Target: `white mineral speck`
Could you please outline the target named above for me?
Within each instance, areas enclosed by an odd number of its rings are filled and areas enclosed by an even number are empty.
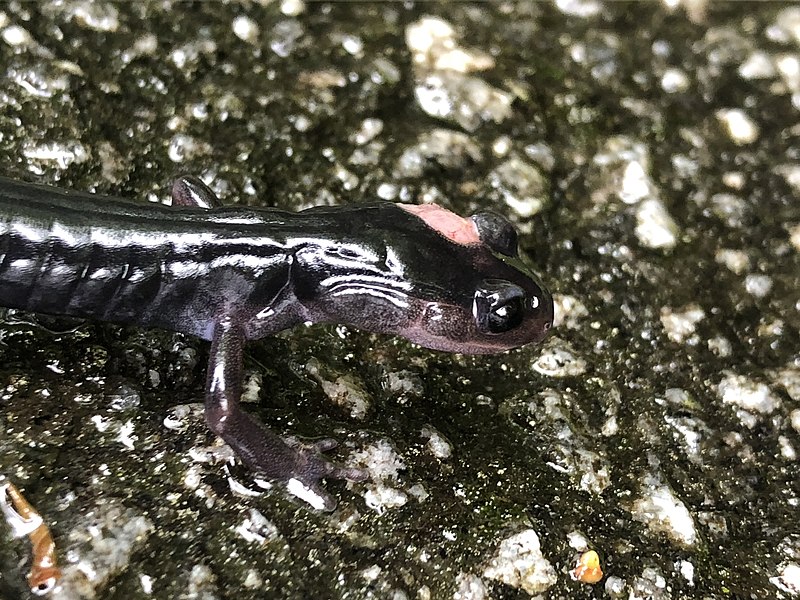
[[[637,600],[641,599],[654,600],[671,600],[673,596],[667,589],[667,582],[661,570],[656,567],[645,567],[642,572],[641,576],[635,577],[630,587],[629,600]]]
[[[361,575],[364,580],[368,582],[373,582],[377,580],[380,575],[382,571],[381,567],[377,565],[373,565],[366,568],[361,571]]]
[[[195,564],[190,571],[187,589],[184,597],[191,598],[202,598],[205,600],[215,600],[218,598],[216,580],[216,576],[213,570],[205,564]]]
[[[151,33],[143,33],[135,40],[131,49],[126,54],[129,60],[136,56],[144,55],[151,56],[158,50],[158,38]]]
[[[800,409],[796,409],[791,412],[790,417],[791,426],[796,432],[800,433]]]
[[[740,171],[729,171],[722,174],[722,183],[726,186],[737,191],[741,191],[746,183],[745,175]]]
[[[616,576],[609,576],[606,580],[604,587],[604,589],[610,598],[622,598],[626,585],[625,580]],[[631,600],[633,600],[635,597],[631,595]]]
[[[103,417],[100,415],[95,415],[90,418],[90,420],[95,426],[98,431],[102,433],[106,432],[109,428],[111,424],[111,420]]]
[[[400,404],[406,404],[411,398],[422,396],[424,392],[424,385],[422,380],[417,374],[412,371],[406,370],[390,371],[385,374],[383,379],[382,386],[391,396],[392,398]]]
[[[687,75],[683,70],[675,68],[668,68],[663,74],[661,80],[661,88],[667,93],[676,93],[686,91],[689,86],[689,79]]]
[[[352,137],[353,142],[358,145],[364,145],[371,141],[383,131],[384,123],[380,118],[368,118],[363,120],[360,128]]]
[[[459,132],[438,128],[424,133],[419,136],[417,143],[407,148],[398,159],[395,174],[399,177],[419,177],[423,172],[426,164],[433,163],[446,169],[466,170],[472,164],[481,161],[481,149],[469,136]]]
[[[452,453],[452,446],[438,431],[431,427],[424,427],[421,432],[422,437],[429,439],[426,445],[426,449],[438,459],[446,459],[450,457]]]
[[[334,171],[334,176],[341,182],[343,190],[350,191],[356,188],[360,181],[357,175],[350,171],[340,164],[337,164]]]
[[[151,576],[142,574],[139,577],[141,587],[143,592],[148,595],[152,593],[152,588],[153,580]]]
[[[555,570],[549,561],[542,554],[538,536],[534,530],[527,529],[502,541],[496,554],[490,561],[488,566],[483,572],[484,577],[498,581],[532,595],[540,594],[548,589],[556,583],[557,577]]]
[[[763,298],[768,295],[772,287],[772,278],[763,274],[751,274],[746,276],[745,281],[745,288],[748,293],[758,298]]]
[[[193,465],[186,470],[183,480],[183,484],[189,489],[194,490],[198,488],[202,482],[202,471],[198,465]]]
[[[800,402],[800,364],[788,366],[777,373],[777,381],[786,391],[789,396],[792,400]]]
[[[641,497],[634,502],[632,513],[635,520],[645,523],[654,532],[667,534],[671,539],[685,546],[693,546],[697,539],[697,535],[693,520],[686,506],[674,494],[671,489],[652,476],[646,476],[642,488]]]
[[[376,191],[378,197],[384,200],[390,201],[394,200],[397,196],[399,192],[398,186],[396,184],[383,182],[379,185]]]
[[[653,195],[654,186],[650,178],[647,174],[641,162],[637,161],[631,161],[626,166],[623,173],[620,189],[618,193],[619,198],[626,204],[635,204],[648,197]]]
[[[258,372],[254,371],[248,373],[245,379],[241,396],[241,401],[246,403],[249,402],[254,403],[259,401],[262,382],[262,375]]]
[[[778,72],[786,86],[793,92],[800,90],[800,57],[792,54],[786,54],[778,56],[775,63]]]
[[[352,35],[345,35],[342,41],[342,46],[346,52],[354,56],[360,56],[363,52],[364,45],[362,40],[360,37]]]
[[[524,151],[525,155],[536,163],[543,169],[548,172],[552,171],[555,166],[555,159],[552,148],[544,143],[540,142],[525,146]]]
[[[249,569],[245,578],[243,582],[243,586],[248,589],[254,589],[261,588],[264,582],[260,574],[256,569]]]
[[[553,298],[554,302],[554,327],[558,327],[563,326],[569,329],[574,329],[578,327],[580,321],[584,318],[588,316],[588,309],[577,297],[568,295],[554,294]]]
[[[89,153],[85,147],[79,142],[75,141],[69,141],[65,142],[47,142],[37,145],[33,143],[27,143],[23,148],[23,155],[29,159],[46,163],[53,162],[61,169],[65,169],[72,164],[79,164],[85,162],[89,157]]]
[[[277,55],[282,58],[288,57],[294,50],[298,41],[305,32],[304,28],[298,20],[291,19],[277,22],[273,27],[271,33],[270,49]]]
[[[2,38],[9,46],[18,46],[27,45],[33,40],[27,30],[17,25],[12,25],[2,30]]]
[[[671,307],[663,307],[660,312],[660,320],[670,340],[677,343],[681,343],[695,334],[696,324],[705,318],[705,313],[701,307],[697,304],[691,304],[680,309],[673,310]]]
[[[720,249],[716,251],[715,258],[718,263],[723,265],[735,274],[740,275],[744,273],[749,267],[749,259],[747,253],[741,250],[725,249]]]
[[[167,152],[168,156],[173,162],[178,163],[188,160],[194,157],[204,155],[210,150],[210,146],[206,143],[190,135],[180,133],[174,135],[169,142]]]
[[[75,19],[79,24],[89,29],[104,32],[115,32],[119,27],[119,13],[117,8],[112,3],[94,2],[85,2],[72,5],[71,9]]]
[[[369,471],[371,479],[380,481],[388,479],[397,480],[399,476],[399,471],[405,469],[406,466],[389,442],[385,440],[380,440],[361,451],[354,453],[351,458],[351,462],[352,466],[363,467]]]
[[[167,411],[167,415],[163,421],[163,425],[168,429],[176,431],[183,431],[190,425],[192,421],[197,422],[201,422],[204,414],[204,409],[201,403],[177,405]]]
[[[420,106],[424,112],[433,117],[444,118],[449,116],[452,112],[454,108],[454,103],[446,88],[441,77],[434,75],[427,77],[420,85],[415,86],[415,95]]]
[[[503,157],[507,155],[511,148],[512,144],[511,140],[509,136],[504,135],[499,137],[493,142],[492,147],[492,151],[495,156],[499,157]]]
[[[306,6],[304,0],[283,0],[280,5],[280,12],[286,16],[294,17],[302,14],[305,10]]]
[[[769,414],[773,412],[778,405],[779,401],[772,393],[767,385],[752,380],[744,376],[731,373],[727,373],[717,386],[717,393],[725,404],[730,404],[750,412]]]
[[[741,109],[722,109],[717,111],[716,115],[720,122],[724,125],[729,136],[734,143],[741,145],[752,143],[758,138],[760,132],[757,124]]]
[[[601,428],[601,434],[607,437],[615,435],[619,429],[619,425],[616,416],[612,415],[605,420]]]
[[[309,487],[296,478],[293,478],[287,481],[286,488],[289,493],[306,502],[314,508],[318,510],[322,510],[326,508],[326,499],[321,496],[314,490]]]
[[[761,79],[767,79],[775,76],[775,69],[771,58],[769,54],[760,50],[756,50],[750,54],[746,60],[739,66],[738,72],[741,77],[746,80]]]
[[[572,348],[565,342],[557,337],[551,337],[545,345],[538,357],[532,365],[533,370],[543,375],[555,377],[563,377],[581,375],[586,371],[587,365],[586,361],[575,354]]]
[[[475,574],[461,572],[456,579],[456,590],[453,595],[453,600],[486,600],[489,596],[488,591],[482,580]]]
[[[577,480],[580,489],[599,496],[611,484],[610,467],[608,459],[598,453],[578,446],[572,448],[564,448],[563,460],[566,464],[567,471],[574,476],[578,476]]]
[[[696,176],[699,171],[699,165],[698,161],[690,158],[682,154],[677,154],[671,157],[671,162],[677,176],[682,179],[690,179]]]
[[[788,563],[783,568],[778,576],[770,578],[770,582],[784,591],[793,595],[800,595],[800,565],[793,563]]]
[[[700,455],[702,434],[698,430],[703,424],[695,419],[684,417],[680,417],[664,416],[665,422],[671,426],[679,435],[688,456],[693,459],[699,459]]]
[[[139,437],[133,434],[134,429],[134,425],[132,421],[128,419],[121,427],[115,440],[119,442],[129,450],[134,450],[134,443]]]
[[[460,48],[453,48],[440,53],[436,56],[433,64],[433,68],[439,70],[449,70],[461,73],[466,73],[472,71],[476,71],[485,70],[493,67],[495,63],[492,57],[477,51]]]
[[[781,452],[781,456],[785,459],[789,461],[793,461],[797,459],[797,454],[790,440],[785,436],[779,436],[778,440]]]
[[[255,43],[258,39],[260,29],[257,23],[250,18],[244,15],[238,15],[233,19],[232,28],[234,35],[243,41],[250,43]]]
[[[708,349],[718,356],[723,358],[728,357],[732,354],[732,346],[729,340],[722,336],[716,336],[709,339],[707,343]]]
[[[780,11],[777,15],[774,22],[768,26],[766,33],[768,38],[775,42],[786,44],[793,43],[800,44],[800,7],[795,6],[791,6]]]
[[[800,164],[790,164],[777,165],[773,170],[777,174],[781,175],[792,188],[794,192],[800,194]]]
[[[417,54],[426,55],[435,45],[443,45],[446,47],[453,47],[455,43],[452,39],[455,33],[451,25],[445,21],[441,19],[433,17],[425,17],[408,26],[405,32],[406,44],[411,52]]]
[[[423,502],[427,500],[430,495],[423,485],[419,484],[415,484],[408,488],[408,493],[412,496],[419,502]]]
[[[588,541],[585,536],[581,533],[577,531],[572,531],[567,534],[568,545],[572,548],[577,551],[584,551],[588,549]]]
[[[673,248],[677,242],[678,227],[662,202],[656,199],[650,199],[641,203],[636,210],[636,216],[637,224],[635,230],[636,235],[640,243],[646,247],[656,249],[666,249]]]
[[[730,227],[741,227],[745,217],[749,209],[748,204],[745,199],[738,195],[727,193],[717,193],[712,196],[710,200],[711,207],[713,214],[723,221]]]
[[[365,504],[370,508],[381,514],[392,508],[397,508],[405,505],[408,501],[408,496],[400,489],[382,484],[371,485],[364,496]]]
[[[253,543],[262,544],[269,540],[279,536],[279,532],[276,526],[257,510],[252,507],[249,511],[249,516],[236,528],[236,532],[244,538],[248,542]]]
[[[789,228],[790,243],[796,250],[800,252],[800,224],[793,226]]]
[[[602,9],[602,5],[595,0],[555,0],[556,7],[565,14],[576,17],[585,18],[593,17],[599,14]]]
[[[693,563],[686,560],[681,560],[679,568],[681,574],[687,581],[692,586],[694,582],[694,575],[695,569]]]

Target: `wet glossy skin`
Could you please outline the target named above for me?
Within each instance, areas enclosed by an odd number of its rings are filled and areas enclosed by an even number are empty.
[[[240,410],[242,347],[246,340],[263,337],[305,321],[340,323],[376,332],[400,335],[429,348],[464,353],[498,352],[542,339],[553,320],[553,301],[534,275],[516,258],[516,233],[507,221],[490,213],[476,214],[470,222],[441,210],[450,223],[467,231],[463,239],[426,215],[419,216],[390,202],[350,207],[320,207],[296,213],[262,209],[223,208],[211,191],[195,178],[180,178],[173,188],[173,206],[137,203],[0,179],[0,305],[31,311],[166,328],[211,340],[205,414],[210,428],[227,441],[250,467],[303,490],[308,501],[327,510],[336,504],[318,484],[321,477],[363,479],[360,470],[336,468],[317,453],[332,446],[328,439],[311,449],[290,447]]]

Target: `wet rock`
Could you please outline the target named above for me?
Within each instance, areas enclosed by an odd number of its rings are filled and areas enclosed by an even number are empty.
[[[398,160],[395,170],[395,176],[413,178],[420,177],[429,165],[437,166],[445,169],[457,171],[465,171],[471,164],[481,161],[482,155],[479,146],[468,136],[460,132],[443,129],[435,129],[421,135],[416,144],[404,151]]]
[[[490,184],[498,193],[507,206],[522,218],[529,218],[540,212],[547,206],[549,197],[549,187],[546,178],[536,167],[516,156],[512,156],[509,160],[502,163],[488,175]]]

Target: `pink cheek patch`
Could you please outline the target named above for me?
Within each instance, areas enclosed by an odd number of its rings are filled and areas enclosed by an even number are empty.
[[[459,244],[479,244],[480,240],[476,226],[472,220],[455,214],[435,204],[416,205],[398,204],[401,208],[423,220],[429,226],[453,242]]]

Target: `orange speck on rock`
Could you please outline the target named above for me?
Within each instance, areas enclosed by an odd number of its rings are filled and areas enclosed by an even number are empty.
[[[599,556],[595,550],[590,550],[581,554],[574,569],[570,573],[572,578],[583,583],[592,584],[599,582],[603,578],[603,573],[600,564]]]

